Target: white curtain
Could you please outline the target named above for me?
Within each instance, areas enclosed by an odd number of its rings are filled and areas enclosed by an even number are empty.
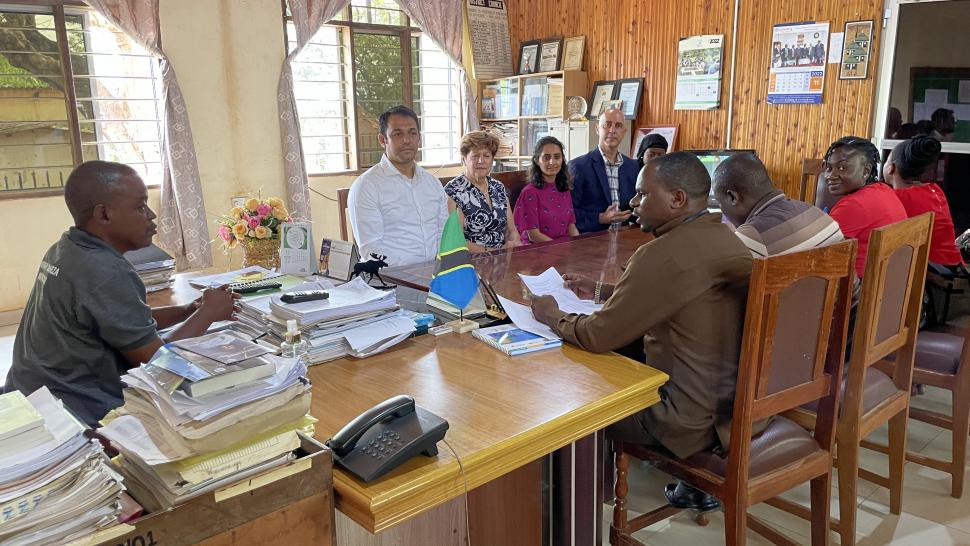
[[[427,0],[396,0],[401,7],[418,25],[451,59],[460,69],[461,84],[464,97],[464,128],[466,132],[478,129],[477,108],[467,75],[462,67],[462,36],[463,0],[445,0],[432,2]]]
[[[294,95],[291,63],[324,23],[332,18],[349,3],[349,0],[288,0],[295,28],[296,48],[288,54],[284,61],[278,86],[278,104],[284,163],[285,186],[289,211],[294,217],[310,220],[310,210],[308,181],[305,167],[297,108]]]
[[[179,87],[174,69],[161,48],[161,35],[159,21],[159,0],[86,0],[87,3],[158,59],[163,79],[164,123],[162,150],[163,177],[159,218],[159,243],[176,257],[178,269],[211,267],[212,262],[202,189],[192,135],[185,102]]]

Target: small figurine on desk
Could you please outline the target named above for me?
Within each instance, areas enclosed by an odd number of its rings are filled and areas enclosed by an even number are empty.
[[[360,262],[354,265],[351,278],[358,275],[362,276],[366,275],[365,280],[370,284],[375,275],[382,285],[375,287],[382,289],[393,289],[394,285],[388,285],[380,275],[379,271],[388,265],[385,260],[387,256],[371,253],[370,256],[372,259],[364,262]]]

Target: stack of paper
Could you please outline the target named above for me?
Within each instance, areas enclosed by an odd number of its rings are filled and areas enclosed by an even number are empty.
[[[266,317],[274,339],[282,339],[286,328],[286,320],[295,319],[309,345],[308,362],[312,365],[349,355],[361,358],[380,352],[402,341],[415,332],[417,322],[398,308],[394,291],[378,291],[358,277],[342,285],[328,289],[328,299],[292,304],[283,303],[278,295],[269,296],[268,301],[270,312]],[[307,290],[316,289],[313,283],[293,288],[296,290]]]
[[[111,468],[99,442],[84,437],[82,426],[44,386],[27,397],[16,391],[0,396],[0,516],[0,543],[7,545],[59,544],[71,541],[117,524],[121,508],[120,498],[124,489],[121,476]]]
[[[292,460],[299,445],[298,431],[312,435],[314,419],[308,414],[310,407],[309,382],[305,379],[306,367],[302,359],[285,359],[269,354],[255,356],[272,363],[272,374],[194,397],[181,385],[190,379],[172,372],[188,374],[194,373],[157,361],[131,370],[123,377],[125,405],[111,412],[102,422],[104,427],[99,430],[122,453],[117,462],[132,495],[149,511],[165,509],[197,496]],[[207,358],[225,358],[236,351],[225,348],[225,353],[211,353]],[[209,350],[209,343],[195,343],[195,350]]]
[[[145,248],[127,252],[123,255],[133,266],[145,286],[147,292],[157,291],[171,287],[173,275],[175,271],[175,258],[153,244]]]

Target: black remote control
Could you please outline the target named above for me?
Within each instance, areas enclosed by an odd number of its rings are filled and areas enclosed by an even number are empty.
[[[324,290],[310,290],[306,291],[287,292],[283,294],[280,299],[284,303],[291,304],[326,299],[329,297],[329,293]]]

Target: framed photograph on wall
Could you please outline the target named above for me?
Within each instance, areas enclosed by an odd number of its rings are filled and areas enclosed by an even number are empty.
[[[563,39],[559,37],[557,38],[549,38],[542,40],[539,52],[538,72],[550,72],[559,70],[562,54]]]
[[[521,75],[535,73],[537,70],[538,55],[540,44],[540,40],[533,40],[520,43],[519,63],[517,74]]]
[[[873,33],[873,20],[865,20],[863,21],[852,21],[846,22],[844,27],[842,55],[840,64],[839,79],[863,79],[867,78]]]
[[[665,138],[668,144],[667,154],[676,150],[676,141],[678,129],[678,124],[662,125],[660,124],[649,127],[642,127],[637,129],[634,136],[630,156],[635,158],[641,142],[648,134],[659,134]]]
[[[644,78],[632,78],[619,80],[614,91],[614,99],[623,100],[623,105],[622,109],[625,120],[632,120],[636,119],[640,104],[644,82]]]
[[[564,47],[563,60],[561,66],[561,70],[582,70],[582,65],[584,56],[585,40],[585,36],[577,36],[564,39]]]
[[[598,118],[599,114],[602,110],[604,102],[612,99],[617,81],[612,80],[597,81],[593,85],[591,98],[589,102],[590,109],[587,115],[590,119]]]

